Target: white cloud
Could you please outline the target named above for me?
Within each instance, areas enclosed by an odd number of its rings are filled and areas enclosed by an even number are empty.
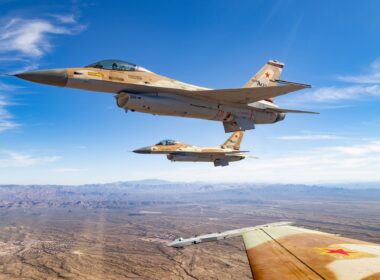
[[[76,145],[71,148],[75,149],[87,149],[87,146],[83,145]]]
[[[0,59],[1,62],[18,62],[19,69],[7,72],[22,72],[32,70],[38,68],[38,60],[45,54],[51,50],[52,46],[52,35],[68,35],[75,34],[83,30],[86,26],[78,24],[74,15],[69,14],[67,15],[53,15],[48,19],[41,18],[39,19],[30,19],[18,17],[10,19],[8,18],[0,18],[0,51],[3,55]],[[13,91],[16,87],[0,82],[0,133],[6,131],[16,128],[20,126],[14,119],[8,108],[11,105],[9,100],[1,93]]]
[[[61,168],[56,168],[52,169],[52,172],[59,173],[67,173],[78,172],[86,170],[84,169],[73,168],[67,167],[63,167]]]
[[[356,157],[368,155],[378,155],[380,158],[380,140],[376,140],[378,141],[373,141],[362,144],[349,146],[339,146],[335,147],[327,148],[328,151],[338,152],[349,156],[354,156]],[[378,168],[379,168],[380,171],[380,165]]]
[[[363,75],[339,76],[338,80],[355,84],[354,85],[338,86],[322,87],[315,90],[310,90],[301,95],[297,95],[292,98],[288,99],[288,103],[296,104],[325,103],[335,104],[339,101],[359,100],[360,99],[367,96],[380,97],[380,59],[377,59],[370,65],[368,73]]]
[[[320,134],[307,134],[305,135],[290,135],[277,137],[277,139],[282,140],[333,140],[344,139],[344,137],[339,136],[335,135],[325,134],[326,135]]]
[[[84,29],[86,27],[77,24],[73,25],[72,23],[76,23],[74,18],[70,19],[69,17],[55,15],[56,19],[55,21],[44,19],[35,19],[13,18],[9,20],[1,19],[2,27],[0,27],[0,52],[7,53],[12,52],[25,57],[34,58],[39,58],[52,49],[51,35],[74,34]]]
[[[294,104],[294,103],[327,102],[334,102],[348,100],[357,100],[364,96],[380,97],[380,85],[370,85],[372,86],[364,85],[353,85],[355,86],[337,87],[322,87],[313,91],[310,91],[302,95],[294,97],[290,102]]]
[[[176,172],[147,170],[143,172],[137,171],[133,179],[141,179],[146,178],[146,172],[151,177],[162,179],[177,181],[202,181],[225,182],[252,182],[275,183],[309,183],[316,184],[320,183],[371,182],[380,181],[380,139],[376,140],[368,140],[360,144],[351,145],[333,146],[325,148],[318,148],[302,151],[296,151],[289,155],[267,156],[264,154],[257,154],[260,159],[246,159],[239,162],[231,163],[230,166],[222,168],[215,168],[212,164],[208,163],[203,164],[185,163],[174,163]]]
[[[0,133],[19,127],[19,124],[16,123],[12,121],[6,120],[1,120],[0,118]]]
[[[54,168],[49,165],[40,167],[34,174],[30,169],[18,168],[15,172],[21,176],[8,175],[3,173],[3,182],[20,183],[40,183],[71,184],[146,179],[147,177],[175,181],[235,182],[268,183],[295,183],[318,184],[329,183],[380,182],[380,139],[368,139],[354,144],[340,145],[333,145],[302,150],[295,150],[286,154],[281,153],[268,155],[260,151],[253,152],[260,158],[256,159],[247,159],[232,163],[227,167],[214,167],[212,163],[171,163],[164,158],[156,159],[161,168],[157,169],[157,164],[150,164],[151,159],[128,158],[120,161],[111,168],[106,165],[88,165],[90,169],[78,169],[74,167],[66,166]],[[59,160],[55,157],[31,156],[39,160],[31,161],[40,163]],[[24,156],[17,160],[17,166],[25,166],[29,158]],[[0,159],[0,167],[5,164]]]
[[[61,159],[61,157],[55,156],[36,156],[28,154],[12,151],[0,151],[0,167],[2,168],[13,167],[26,167],[33,166],[38,164],[49,163],[57,161]]]
[[[13,91],[19,88],[20,87],[18,87],[11,85],[0,82],[0,91]]]
[[[7,107],[11,105],[9,101],[4,96],[0,94],[0,133],[16,128],[20,126],[18,123],[13,120],[13,116],[12,115],[7,109]],[[0,84],[0,91],[2,87],[3,86],[8,87],[1,83]]]
[[[342,76],[338,76],[339,80],[352,83],[367,84],[379,84],[380,82],[380,59],[377,59],[370,65],[368,73],[363,75],[356,75]]]
[[[68,24],[72,24],[77,23],[77,22],[76,18],[74,14],[67,14],[63,15],[55,14],[50,15],[54,18],[56,18],[59,22]]]

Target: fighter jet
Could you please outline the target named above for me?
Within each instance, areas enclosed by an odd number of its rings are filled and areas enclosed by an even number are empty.
[[[199,147],[178,142],[174,140],[164,140],[154,145],[134,150],[133,152],[143,154],[166,154],[168,160],[174,161],[191,162],[213,162],[215,167],[220,166],[225,166],[229,165],[229,162],[238,161],[250,156],[243,153],[248,151],[240,151],[240,146],[244,133],[240,131],[232,134],[223,145],[215,147]]]
[[[380,245],[313,230],[293,226],[285,222],[276,223],[198,236],[187,238],[179,238],[168,244],[168,246],[179,248],[195,244],[226,239],[240,235],[243,239],[253,279],[262,280],[282,279],[287,280],[322,279],[341,280],[380,279]]]
[[[271,124],[284,120],[286,113],[315,113],[306,111],[294,110],[281,108],[274,103],[274,97],[310,87],[310,85],[280,81],[280,75],[284,67],[283,63],[273,60],[268,61],[261,70],[246,83],[243,88],[221,89],[215,90],[181,82],[152,72],[135,64],[119,60],[104,60],[79,68],[73,68],[29,71],[13,75],[22,79],[42,84],[115,94],[117,106],[126,110],[141,112],[156,115],[176,116],[211,120],[223,122],[225,132],[232,132],[253,129],[256,124]]]

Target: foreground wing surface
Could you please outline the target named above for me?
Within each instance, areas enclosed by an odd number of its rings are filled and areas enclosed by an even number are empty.
[[[337,235],[295,227],[286,222],[281,222],[248,228],[197,236],[185,239],[179,238],[167,245],[179,248],[204,242],[215,241],[242,235],[252,273],[254,280],[271,280],[275,279],[288,280],[318,280],[322,279],[335,280],[380,280],[380,245],[342,237]]]
[[[168,244],[168,246],[174,247],[177,248],[182,248],[186,246],[192,245],[200,243],[216,241],[234,237],[240,236],[245,232],[251,231],[263,227],[261,226],[257,226],[255,227],[251,227],[243,228],[221,232],[214,233],[202,235],[198,235],[193,237],[187,238],[179,238]],[[278,222],[280,223],[275,223],[264,225],[267,226],[277,226],[289,224],[291,224],[287,222]]]
[[[380,279],[380,246],[378,245],[342,237],[335,235],[300,228],[286,225],[278,227],[264,227],[251,231],[247,231],[242,234],[248,257],[252,273],[255,280],[266,279],[336,279],[355,280],[364,279],[368,280],[373,279]]]

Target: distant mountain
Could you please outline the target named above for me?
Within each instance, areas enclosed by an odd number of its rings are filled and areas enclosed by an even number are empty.
[[[123,208],[142,203],[169,203],[226,202],[253,203],[278,200],[309,201],[317,200],[328,201],[348,201],[353,200],[380,201],[380,188],[356,188],[297,185],[288,184],[284,185],[275,184],[269,185],[262,184],[234,183],[213,184],[207,183],[178,183],[159,180],[146,180],[142,181],[119,182],[104,184],[91,184],[74,186],[54,185],[0,185],[0,208],[25,207],[68,207],[105,208]]]
[[[369,182],[365,183],[353,183],[335,184],[327,184],[322,186],[329,187],[334,187],[338,185],[341,187],[345,188],[354,189],[362,189],[375,188],[379,188],[380,190],[380,182]]]

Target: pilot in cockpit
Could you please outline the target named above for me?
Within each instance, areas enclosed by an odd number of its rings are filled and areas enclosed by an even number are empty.
[[[155,145],[157,146],[165,146],[174,145],[178,143],[177,141],[171,140],[164,140],[160,141],[160,142]]]

